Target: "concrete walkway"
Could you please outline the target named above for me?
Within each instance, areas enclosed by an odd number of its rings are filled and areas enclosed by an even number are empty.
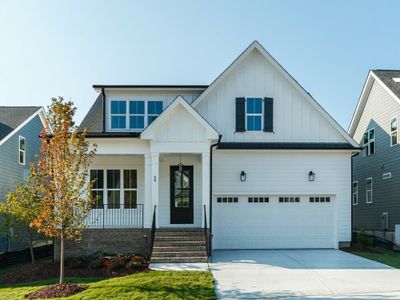
[[[210,264],[211,271],[216,281],[216,290],[218,299],[358,299],[400,299],[400,270],[338,250],[233,250],[229,251],[213,251],[213,260]]]

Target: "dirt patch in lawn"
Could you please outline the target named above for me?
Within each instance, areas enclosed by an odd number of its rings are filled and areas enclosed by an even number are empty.
[[[41,263],[41,264],[17,266],[2,276],[0,278],[0,284],[7,284],[27,282],[56,278],[59,276],[59,265],[50,263]],[[65,277],[112,277],[123,276],[141,272],[146,272],[149,270],[147,264],[139,268],[120,267],[117,271],[105,266],[100,268],[92,268],[88,266],[84,267],[73,267],[65,266]]]
[[[88,287],[87,285],[69,284],[54,284],[56,285],[51,285],[43,288],[31,293],[26,295],[25,298],[30,299],[56,298],[63,297],[67,297],[81,292],[87,289]]]

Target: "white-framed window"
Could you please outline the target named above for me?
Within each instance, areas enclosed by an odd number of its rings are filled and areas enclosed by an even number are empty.
[[[25,165],[26,155],[26,140],[23,136],[19,136],[18,153],[18,158],[19,164],[24,165]]]
[[[358,205],[358,181],[353,181],[352,186],[352,201],[353,205]]]
[[[246,98],[246,116],[245,120],[246,124],[246,131],[262,131],[263,129],[263,102],[262,98]]]
[[[393,146],[397,145],[398,143],[398,118],[397,116],[393,118],[392,117],[390,124],[390,145]]]
[[[363,140],[364,149],[363,150],[363,157],[371,155],[375,153],[375,129],[373,128],[364,133]]]
[[[96,200],[94,204],[94,208],[121,209],[119,208],[128,209],[132,209],[137,208],[137,170],[133,169],[90,169],[90,179],[91,181],[95,179],[95,183],[91,191]]]
[[[366,178],[366,202],[367,204],[371,204],[373,201],[373,181],[371,176],[370,178]]]
[[[91,190],[92,196],[95,200],[93,204],[93,208],[97,208],[101,209],[104,208],[104,170],[98,169],[93,169],[89,171],[90,175],[90,181],[95,181]]]
[[[382,179],[385,180],[390,179],[392,176],[391,172],[386,172],[388,173],[383,173],[382,175]]]
[[[283,197],[279,197],[279,203],[298,203],[300,202],[300,198],[299,196],[293,197],[295,196],[283,196],[285,197],[281,196]]]
[[[136,99],[134,100],[111,100],[109,104],[109,126],[110,130],[117,131],[142,131],[146,127],[160,115],[163,110],[163,101],[159,100],[144,100]]]

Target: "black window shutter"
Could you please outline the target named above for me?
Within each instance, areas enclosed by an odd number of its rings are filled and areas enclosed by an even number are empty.
[[[236,132],[244,132],[245,130],[245,101],[246,101],[244,97],[240,97],[242,98],[236,98]]]
[[[269,98],[265,97],[264,100],[264,131],[267,132],[273,132],[273,98]]]

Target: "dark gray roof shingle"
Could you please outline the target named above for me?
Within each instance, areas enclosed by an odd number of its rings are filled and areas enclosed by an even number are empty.
[[[0,106],[0,141],[8,135],[21,124],[33,114],[42,108],[39,106]]]
[[[81,123],[78,129],[79,131],[83,131],[86,127],[88,130],[88,134],[95,134],[102,133],[104,132],[103,127],[103,99],[102,94],[100,94]]]
[[[392,79],[395,78],[400,78],[400,70],[372,70],[373,73],[391,90],[396,96],[400,98],[400,82],[396,82]]]

